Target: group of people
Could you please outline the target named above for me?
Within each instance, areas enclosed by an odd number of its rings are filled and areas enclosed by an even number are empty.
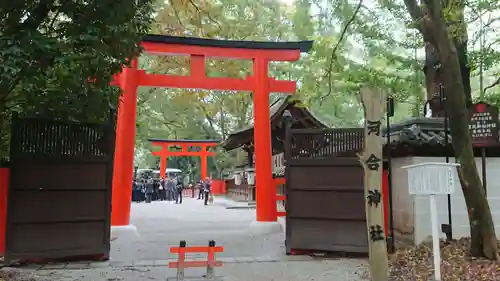
[[[200,180],[196,185],[197,190],[198,188],[198,200],[204,200],[204,205],[208,205],[209,201],[212,197],[211,196],[211,183],[210,178],[207,177],[204,181],[202,180]]]
[[[150,177],[146,179],[135,179],[132,184],[132,202],[143,202],[150,203],[153,201],[175,201],[176,204],[182,204],[184,185],[182,181],[178,178],[171,178],[156,180]],[[208,176],[205,180],[201,180],[195,184],[188,184],[192,191],[198,190],[198,200],[204,200],[204,205],[208,205],[209,201],[211,201],[211,182]]]
[[[184,186],[181,179],[176,178],[172,178],[157,180],[153,179],[150,177],[147,179],[134,180],[132,184],[132,201],[137,202],[143,202],[150,203],[153,201],[175,201],[176,204],[182,204],[182,193]]]

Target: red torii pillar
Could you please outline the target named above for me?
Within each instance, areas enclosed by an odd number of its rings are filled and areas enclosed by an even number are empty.
[[[118,107],[114,162],[112,189],[112,203],[111,222],[112,226],[126,226],[130,224],[130,216],[132,193],[133,167],[136,130],[137,91],[138,84],[137,73],[137,59],[132,60],[130,68],[124,68],[121,74],[115,80],[115,84],[119,85],[122,91],[120,98]]]
[[[217,145],[218,141],[212,140],[171,140],[149,139],[153,146],[161,147],[161,150],[152,152],[153,156],[160,156],[160,177],[165,179],[165,173],[167,166],[167,158],[170,156],[197,156],[201,157],[201,178],[204,180],[207,176],[207,156],[215,156],[214,152],[207,151],[207,147],[213,147]],[[170,151],[169,148],[171,146],[181,146],[182,150],[180,151]],[[200,151],[189,151],[188,147],[192,147],[196,146],[201,148]]]
[[[115,77],[114,85],[119,85],[123,91],[118,111],[113,184],[112,209],[112,226],[127,226],[130,222],[130,208],[132,188],[137,98],[137,86],[180,88],[191,88],[213,90],[226,90],[249,91],[253,92],[254,110],[254,136],[256,160],[256,214],[258,222],[273,222],[277,220],[276,199],[276,193],[272,178],[271,131],[270,125],[269,96],[270,92],[291,93],[296,92],[296,82],[276,80],[268,76],[268,65],[270,61],[297,61],[300,57],[300,53],[309,51],[312,46],[312,41],[297,42],[251,42],[189,38],[155,35],[148,35],[143,37],[142,44],[143,49],[146,53],[158,55],[189,55],[191,67],[189,76],[150,74],[137,69],[137,61],[133,60],[130,67],[124,68],[123,72]],[[228,58],[249,60],[253,61],[253,75],[244,79],[232,78],[207,77],[205,71],[205,58]]]

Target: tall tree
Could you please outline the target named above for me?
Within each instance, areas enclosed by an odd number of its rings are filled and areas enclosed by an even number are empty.
[[[351,40],[341,42],[335,60],[331,60],[331,46],[339,40],[339,23],[348,23],[356,7],[348,1],[319,1],[301,0],[291,4],[278,0],[266,1],[228,0],[222,5],[217,2],[201,0],[185,1],[171,0],[167,3],[159,6],[152,32],[170,35],[239,40],[278,40],[282,41],[315,40],[314,49],[295,63],[274,63],[270,65],[270,73],[278,79],[299,80],[296,97],[305,105],[311,107],[316,115],[323,121],[334,126],[357,127],[362,125],[363,111],[358,99],[359,85],[369,79],[375,85],[386,89],[400,101],[395,119],[400,119],[407,115],[409,107],[400,104],[410,101],[412,107],[418,107],[423,88],[407,81],[413,81],[414,67],[417,63],[413,59],[413,50],[409,55],[389,52],[395,44],[401,49],[404,43],[395,43],[390,36],[382,34],[385,29],[394,29],[393,26],[368,24],[385,22],[378,19],[381,15],[370,13],[364,10],[360,14],[362,18],[354,31],[365,36],[362,42]],[[185,138],[189,136],[205,137],[207,130],[222,138],[224,134],[248,125],[252,118],[252,99],[249,93],[225,93],[205,91],[201,97],[192,91],[172,89],[165,90],[159,89],[152,96],[149,91],[140,91],[139,96],[145,100],[139,108],[139,125],[137,145],[145,151],[150,151],[147,141],[147,135],[155,134],[159,136]],[[206,71],[209,76],[244,77],[252,72],[250,62],[232,60],[208,60]],[[181,75],[187,74],[189,66],[184,57],[158,57],[151,60],[147,70],[158,73],[175,73]],[[220,167],[230,167],[232,155],[217,155]],[[324,65],[329,65],[331,75],[327,75]],[[382,45],[380,37],[392,41]],[[210,113],[204,114],[203,109]]]
[[[466,119],[465,108],[474,98],[473,94],[478,92],[471,81],[477,80],[479,64],[493,73],[498,72],[500,56],[492,45],[499,40],[498,34],[491,30],[498,18],[496,12],[500,7],[498,1],[488,0],[471,1],[409,0],[402,1],[382,0],[376,2],[345,0],[331,2],[333,18],[347,19],[342,26],[347,28],[346,36],[333,47],[334,51],[338,45],[353,41],[363,46],[367,54],[358,65],[366,71],[352,71],[349,82],[364,81],[388,89],[390,95],[400,102],[414,103],[413,113],[419,113],[423,98],[421,90],[426,89],[430,97],[439,93],[439,84],[443,84],[448,100],[449,113],[454,109],[452,130],[453,144],[458,159],[464,165],[460,171],[461,179],[466,179],[463,183],[466,202],[470,212],[471,231],[474,241],[472,251],[474,255],[496,258],[495,234],[489,207],[482,191],[471,149]],[[425,76],[418,73],[424,63],[418,52],[425,47],[418,43],[424,38],[428,65]],[[478,51],[475,43],[479,37],[485,36],[489,41],[483,51]],[[470,43],[467,37],[468,26],[483,26],[480,31],[475,33]],[[443,7],[437,12],[429,7],[437,2]],[[494,90],[486,97],[490,100],[497,100]],[[451,52],[444,44],[450,38],[452,46]],[[454,59],[458,60],[458,70],[452,70]],[[487,88],[496,88],[495,77]],[[436,68],[440,68],[440,75],[436,75]],[[353,11],[358,11],[352,20]],[[337,50],[343,55],[342,47]],[[425,87],[421,81],[425,77]],[[442,23],[444,27],[435,28]],[[333,95],[338,87],[334,87]],[[400,39],[405,37],[411,40]]]
[[[465,21],[465,1],[459,0],[454,1],[428,0],[423,0],[421,6],[416,0],[405,0],[406,7],[413,20],[416,27],[422,35],[427,45],[426,51],[428,56],[436,60],[432,65],[428,66],[436,69],[437,75],[428,76],[427,80],[439,79],[439,81],[427,84],[442,84],[446,98],[445,106],[449,116],[451,137],[456,159],[461,165],[458,172],[469,216],[471,237],[472,238],[471,251],[472,256],[482,256],[492,259],[498,259],[498,249],[494,225],[490,208],[476,167],[468,125],[466,105],[471,101],[470,90],[470,75],[467,57],[467,27]],[[428,90],[431,94],[435,92],[435,87]]]

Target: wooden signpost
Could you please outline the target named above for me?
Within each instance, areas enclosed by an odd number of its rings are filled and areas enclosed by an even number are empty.
[[[378,89],[367,88],[363,87],[360,92],[364,109],[365,123],[365,130],[364,149],[362,154],[358,155],[360,162],[363,167],[365,172],[364,179],[366,206],[366,215],[369,249],[370,272],[373,281],[387,281],[389,272],[388,267],[388,263],[387,246],[384,233],[384,215],[382,195],[382,190],[383,140],[381,132],[381,125],[384,117],[386,98],[386,93]]]
[[[486,152],[486,147],[499,146],[499,113],[497,107],[486,103],[480,102],[472,105],[469,109],[469,129],[471,136],[473,147],[479,147],[481,151],[481,159],[482,181],[483,187],[486,193],[487,191],[487,184],[486,177],[487,179]]]

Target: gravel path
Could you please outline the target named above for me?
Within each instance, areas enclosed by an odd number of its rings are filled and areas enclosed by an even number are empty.
[[[169,253],[169,247],[178,245],[180,240],[186,240],[188,245],[206,245],[209,240],[215,240],[217,244],[224,246],[224,252],[217,255],[217,259],[223,261],[223,266],[215,270],[217,280],[234,281],[364,281],[366,261],[362,259],[321,259],[304,256],[285,256],[284,251],[284,234],[281,230],[264,233],[256,232],[251,226],[255,218],[255,209],[226,209],[225,200],[217,199],[215,205],[203,206],[202,202],[194,199],[186,199],[183,205],[177,205],[170,202],[155,202],[151,204],[132,204],[132,223],[138,228],[139,238],[132,235],[121,235],[112,240],[111,261],[106,263],[66,264],[18,269],[3,269],[22,275],[22,278],[5,278],[1,281],[13,280],[88,281],[114,281],[175,280],[176,270],[168,268],[168,262],[175,260],[175,256]],[[204,270],[200,269],[186,269],[186,277],[194,277],[186,280],[203,280]],[[189,257],[196,259],[203,257],[198,255]],[[36,279],[29,279],[31,274]]]
[[[226,264],[215,272],[218,280],[223,281],[341,281],[363,281],[368,280],[362,276],[363,274],[364,262],[353,260],[345,259],[341,260],[304,261],[296,262],[263,262],[230,264]],[[23,278],[13,280],[37,280],[50,281],[48,280],[69,281],[135,281],[158,280],[175,280],[175,270],[164,267],[131,267],[127,268],[103,268],[79,270],[46,270],[30,271],[33,275],[34,279]],[[186,277],[198,277],[190,280],[204,280],[200,278],[205,273],[200,269],[186,270]]]
[[[219,257],[256,257],[263,256],[284,257],[284,237],[282,232],[259,234],[251,231],[251,225],[255,218],[255,209],[235,209],[229,210],[225,208],[227,202],[217,198],[214,205],[204,206],[202,200],[187,198],[182,205],[166,201],[154,202],[150,204],[140,203],[132,205],[132,212],[131,223],[136,226],[140,237],[136,239],[128,235],[118,237],[112,244],[111,256],[113,261],[148,260],[163,260],[174,257],[169,252],[170,246],[178,246],[180,240],[185,240],[188,245],[207,245],[209,240],[215,240],[218,245],[223,245],[225,249],[223,253],[218,254]]]

